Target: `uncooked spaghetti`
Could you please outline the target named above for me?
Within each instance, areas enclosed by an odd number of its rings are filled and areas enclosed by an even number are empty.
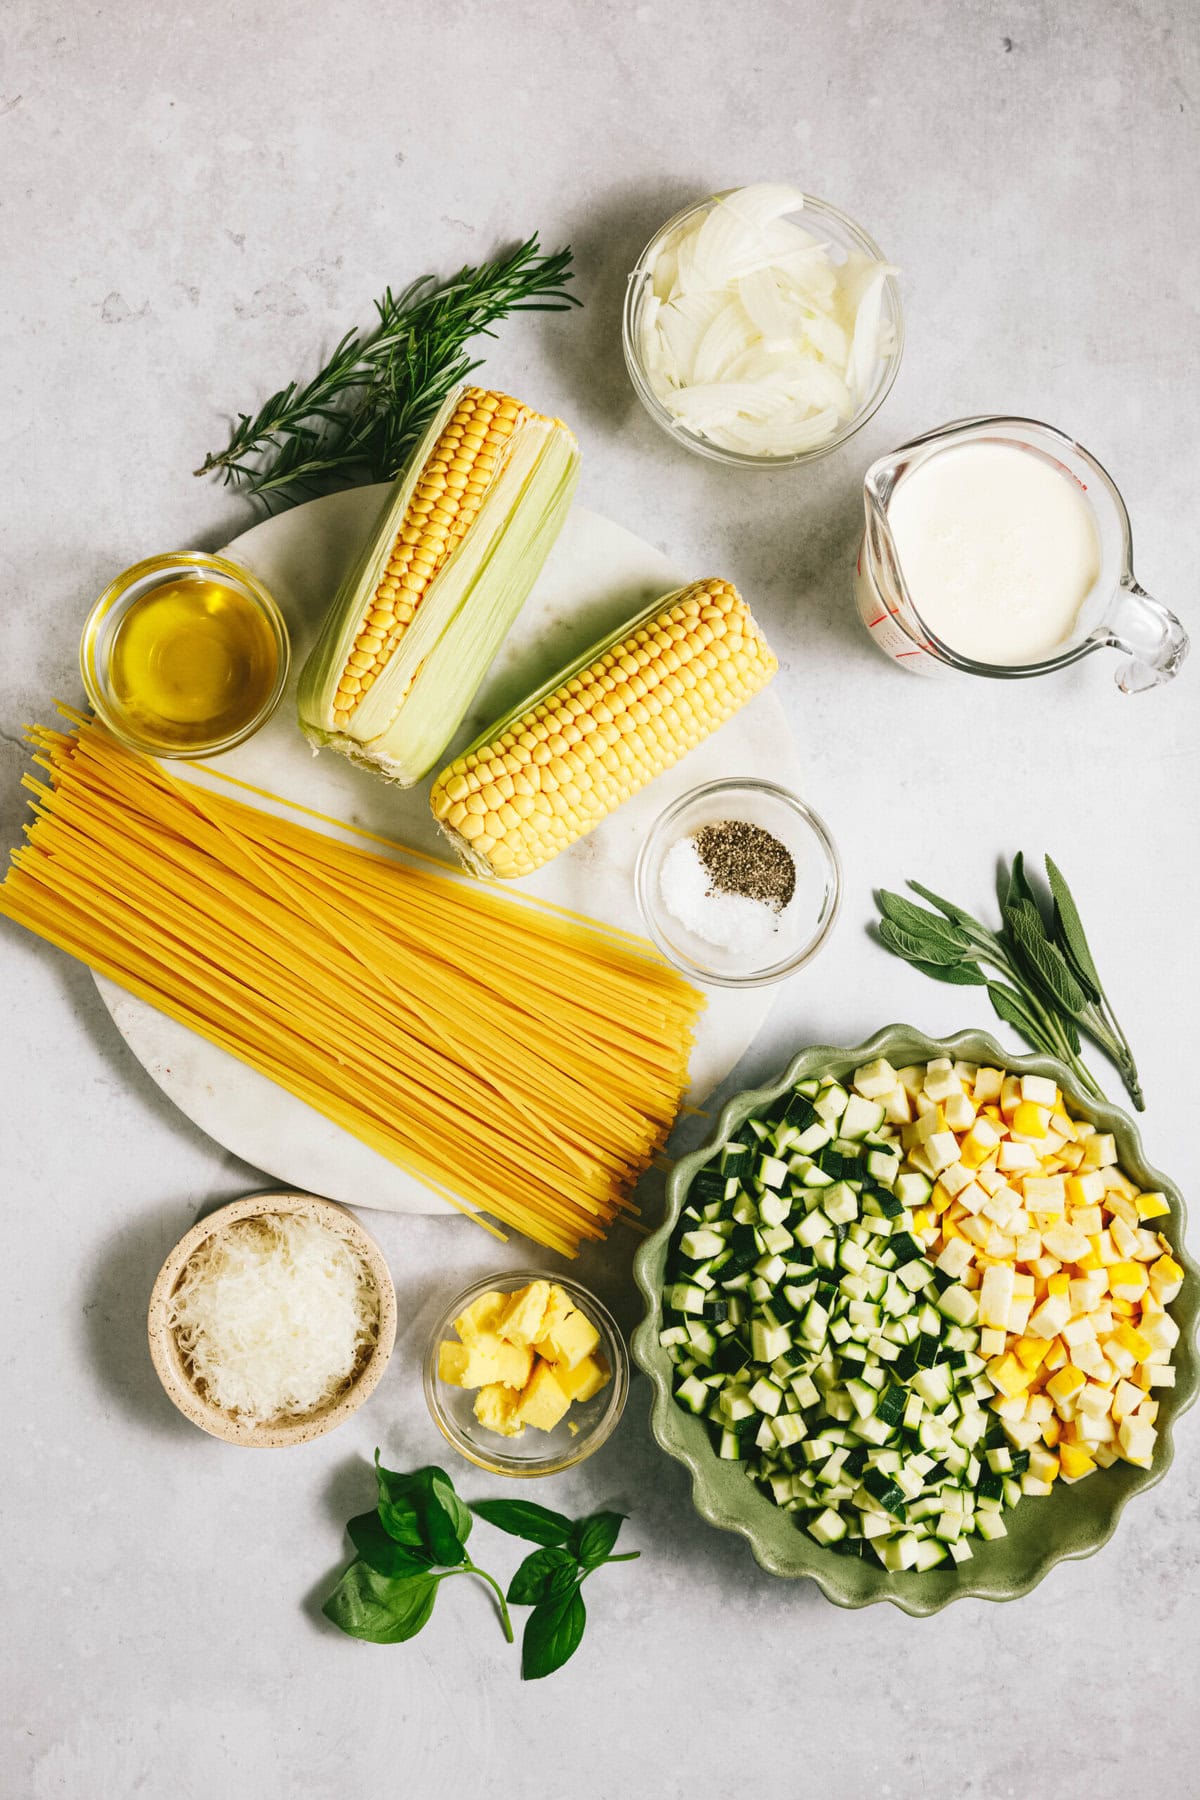
[[[482,1212],[569,1256],[632,1208],[633,1187],[665,1143],[685,1089],[693,1029],[704,1000],[636,938],[579,919],[540,902],[500,896],[436,866],[409,866],[168,774],[161,765],[128,752],[94,722],[79,720],[71,734],[35,727],[29,736],[48,782],[26,775],[36,816],[0,890],[0,911],[244,1061],[492,1229]]]

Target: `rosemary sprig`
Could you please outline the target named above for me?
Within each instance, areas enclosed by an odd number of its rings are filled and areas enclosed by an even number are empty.
[[[292,382],[265,401],[253,415],[240,412],[225,449],[208,454],[194,475],[220,474],[224,484],[242,486],[268,505],[286,505],[339,484],[393,478],[449,392],[481,364],[466,353],[465,344],[514,311],[562,311],[581,303],[563,285],[572,279],[570,246],[543,256],[536,233],[511,253],[480,265],[466,267],[445,283],[425,276],[396,295],[389,288],[375,306],[378,324],[370,333],[347,332],[317,375],[303,383]]]
[[[1004,924],[998,932],[989,931],[969,913],[911,879],[909,885],[938,910],[932,913],[897,894],[881,889],[879,934],[886,947],[930,976],[957,985],[984,985],[996,1013],[1036,1047],[1070,1066],[1083,1087],[1095,1098],[1105,1098],[1098,1082],[1081,1059],[1080,1029],[1113,1060],[1137,1110],[1144,1111],[1145,1103],[1132,1050],[1102,987],[1075,902],[1057,865],[1047,856],[1045,860],[1053,908],[1049,919],[1027,879],[1021,853],[999,878],[999,898]]]

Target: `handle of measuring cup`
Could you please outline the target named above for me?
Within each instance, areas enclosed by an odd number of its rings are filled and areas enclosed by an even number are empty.
[[[1125,693],[1142,692],[1171,680],[1178,672],[1187,654],[1190,641],[1179,619],[1132,580],[1121,588],[1116,607],[1106,622],[1106,640],[1109,645],[1125,653],[1129,659],[1121,665],[1116,675],[1117,686]]]

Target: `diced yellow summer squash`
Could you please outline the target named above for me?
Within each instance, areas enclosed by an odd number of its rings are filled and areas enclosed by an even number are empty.
[[[1138,1216],[1143,1221],[1168,1214],[1170,1210],[1169,1203],[1161,1192],[1154,1191],[1139,1194],[1135,1202]]]
[[[1000,1392],[1010,1399],[1024,1395],[1030,1381],[1030,1372],[1024,1369],[1014,1356],[1010,1353],[1001,1358],[995,1359],[987,1365],[989,1377]]]
[[[1117,1162],[1118,1154],[1115,1139],[1111,1134],[1096,1133],[1087,1139],[1084,1158],[1084,1167],[1095,1170]]]
[[[1062,1478],[1069,1482],[1080,1479],[1094,1471],[1096,1464],[1091,1454],[1080,1444],[1063,1442],[1059,1448],[1059,1459]]]
[[[1120,1261],[1111,1264],[1108,1273],[1110,1291],[1116,1300],[1138,1300],[1148,1285],[1148,1276],[1145,1265],[1136,1262]]]
[[[1045,1390],[1057,1405],[1069,1400],[1084,1387],[1086,1378],[1079,1368],[1069,1363],[1048,1379]]]
[[[1046,1108],[1024,1099],[1016,1108],[1013,1115],[1011,1129],[1025,1138],[1043,1139],[1048,1135],[1050,1115]]]

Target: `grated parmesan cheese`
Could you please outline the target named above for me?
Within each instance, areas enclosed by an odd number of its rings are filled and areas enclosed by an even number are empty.
[[[194,1384],[215,1406],[257,1423],[314,1413],[349,1385],[379,1335],[379,1294],[372,1276],[356,1250],[335,1231],[312,1218],[296,1214],[265,1213],[213,1234],[189,1259],[171,1298],[169,1321]]]

